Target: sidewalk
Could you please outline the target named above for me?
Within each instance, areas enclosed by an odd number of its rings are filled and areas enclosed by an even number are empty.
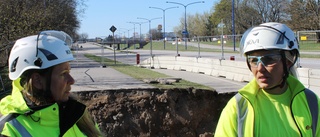
[[[106,90],[115,89],[131,89],[154,88],[154,87],[141,81],[135,79],[129,76],[119,72],[107,66],[106,68],[102,68],[100,64],[87,58],[84,56],[85,50],[84,51],[80,51],[78,55],[76,60],[70,63],[72,69],[71,70],[71,74],[75,80],[76,81],[74,85],[72,85],[72,90],[73,92],[80,91]]]
[[[91,60],[85,57],[84,54],[92,54],[97,56],[101,55],[101,49],[95,45],[87,44],[83,46],[83,49],[76,51],[75,58],[78,59],[70,63],[72,68],[71,73],[74,78],[76,82],[72,87],[72,91],[76,92],[77,91],[107,90],[110,89],[131,89],[156,88],[152,86],[141,81],[119,72],[107,66],[106,68],[102,68],[100,63]],[[218,92],[234,92],[242,87],[247,83],[238,82],[222,78],[210,76],[203,74],[184,71],[180,71],[163,69],[152,69],[152,70],[174,77],[183,79],[192,82],[197,83],[214,88]],[[109,50],[104,50],[104,54],[113,54],[113,51]],[[124,62],[126,58],[118,58],[117,61]],[[107,56],[108,58],[112,59],[111,56]]]
[[[206,86],[214,88],[217,92],[221,93],[228,92],[235,92],[237,91],[245,85],[248,83],[234,81],[224,78],[211,76],[199,73],[195,73],[186,71],[181,71],[166,69],[152,69],[152,70],[174,77],[181,78],[188,81],[201,84]]]

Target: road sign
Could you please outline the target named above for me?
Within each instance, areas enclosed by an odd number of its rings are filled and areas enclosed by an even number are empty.
[[[118,29],[116,27],[112,25],[110,29],[108,29],[112,32],[114,32]]]
[[[188,33],[188,31],[184,30],[183,29],[182,34],[187,35]]]

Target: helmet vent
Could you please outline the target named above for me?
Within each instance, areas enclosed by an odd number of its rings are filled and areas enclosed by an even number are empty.
[[[284,35],[281,34],[277,42],[277,44],[283,44],[284,42]]]
[[[58,59],[53,53],[45,49],[39,48],[40,51],[44,54],[47,59],[47,60],[51,61],[52,60]]]
[[[19,57],[17,57],[12,63],[10,68],[10,72],[15,72],[16,71],[16,67]]]

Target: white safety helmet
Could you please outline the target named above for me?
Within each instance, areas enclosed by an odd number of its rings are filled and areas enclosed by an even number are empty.
[[[281,51],[282,61],[284,65],[285,66],[286,66],[286,59],[295,64],[299,55],[299,46],[297,38],[295,36],[294,32],[288,27],[284,24],[279,23],[275,22],[268,22],[270,23],[265,23],[261,24],[258,26],[248,29],[243,35],[240,42],[240,50],[241,54],[247,56],[250,52],[258,50],[279,50]],[[294,67],[291,67],[294,65],[290,65],[289,69],[286,67],[283,67],[284,71],[284,75],[283,78],[286,79],[289,73],[297,77],[297,75]],[[247,62],[248,66],[249,66],[248,60]]]
[[[240,48],[241,54],[245,55],[249,52],[257,50],[270,50],[274,49],[285,50],[289,51],[296,50],[297,54],[298,57],[299,51],[299,45],[294,33],[291,29],[284,24],[274,22],[270,22],[268,23],[264,23],[250,29],[246,31],[242,37],[240,44]]]
[[[19,78],[25,71],[32,69],[45,69],[58,64],[74,60],[70,47],[72,43],[72,39],[69,35],[62,31],[48,30],[41,32],[37,35],[30,36],[22,38],[16,41],[11,51],[9,58],[9,77],[11,80],[15,80]]]

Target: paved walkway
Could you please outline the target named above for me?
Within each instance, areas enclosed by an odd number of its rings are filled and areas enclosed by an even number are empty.
[[[71,66],[72,68],[71,73],[77,82],[72,86],[72,91],[88,91],[97,90],[120,89],[126,89],[149,88],[154,88],[154,87],[141,81],[119,72],[107,66],[106,68],[101,67],[101,63],[93,61],[85,57],[84,54],[91,54],[99,56],[101,55],[101,48],[95,45],[89,44],[85,44],[81,50],[77,51],[75,55],[76,61],[71,62]],[[177,78],[181,78],[188,81],[192,82],[197,83],[211,87],[215,89],[219,92],[232,92],[236,91],[247,83],[238,82],[230,80],[223,78],[210,76],[203,74],[184,71],[180,71],[164,69],[152,69],[152,70]],[[113,60],[112,56],[107,56],[113,54],[113,51],[109,50],[104,50],[105,56]],[[126,58],[117,58],[117,61],[124,62]],[[118,57],[122,54],[117,54]]]
[[[148,88],[154,88],[154,87],[150,85],[119,72],[109,67],[103,68],[100,63],[93,61],[89,59],[84,56],[85,50],[81,51],[77,55],[77,60],[72,62],[71,63],[72,71],[71,69],[71,74],[74,78],[76,82],[75,83],[72,87],[72,91],[89,91],[98,90],[119,89],[127,89]]]
[[[220,93],[227,92],[235,92],[246,84],[248,84],[244,82],[240,82],[234,81],[224,78],[220,77],[216,77],[203,74],[199,73],[195,73],[186,71],[181,71],[166,69],[152,69],[155,71],[171,76],[184,79],[185,80],[192,82],[201,84],[216,89],[216,91]]]

